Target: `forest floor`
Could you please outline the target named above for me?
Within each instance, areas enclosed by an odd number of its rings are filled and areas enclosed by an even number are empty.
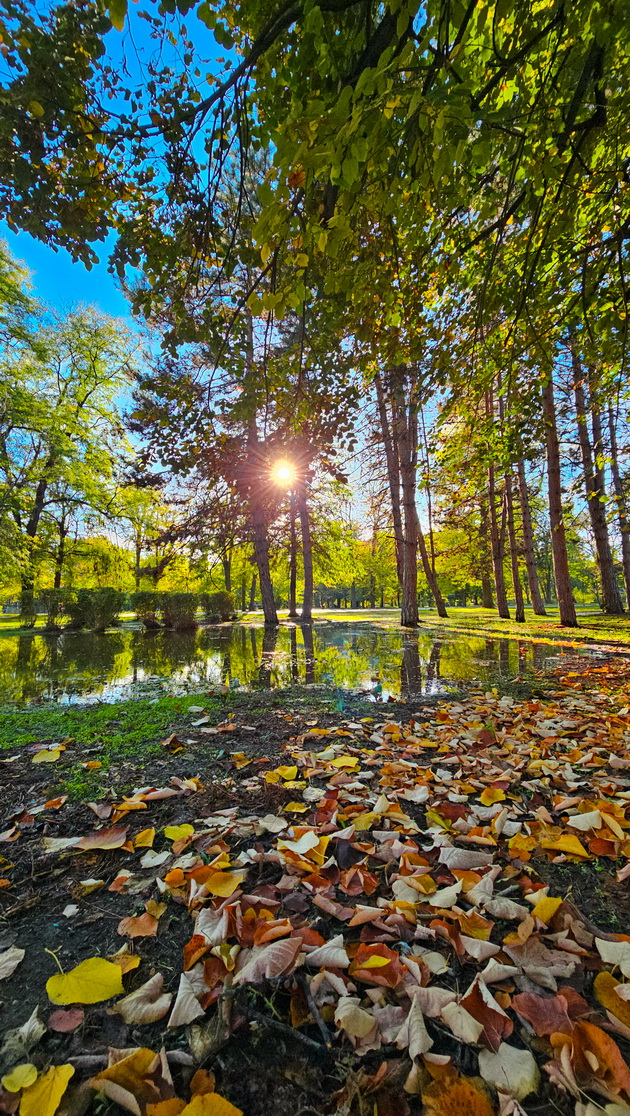
[[[47,705],[3,709],[0,725],[0,1111],[30,1116],[132,1113],[136,1116],[359,1116],[492,1116],[561,1114],[621,1116],[630,1094],[630,840],[630,662],[617,656],[595,662],[577,656],[559,671],[518,686],[377,705],[314,687],[241,694],[218,693],[72,708]]]

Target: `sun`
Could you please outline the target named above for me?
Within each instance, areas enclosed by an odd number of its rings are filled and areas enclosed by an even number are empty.
[[[271,470],[271,478],[277,486],[288,488],[295,482],[297,475],[295,465],[287,459],[282,458],[273,463]]]

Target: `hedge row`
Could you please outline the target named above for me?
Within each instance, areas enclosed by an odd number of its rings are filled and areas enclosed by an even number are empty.
[[[46,627],[50,630],[60,630],[62,619],[67,621],[65,628],[77,630],[84,628],[101,631],[118,623],[120,613],[127,603],[148,629],[162,628],[182,630],[196,627],[199,607],[203,609],[205,618],[210,621],[226,621],[235,616],[235,597],[224,591],[212,593],[184,593],[149,591],[138,591],[127,597],[125,592],[109,587],[95,589],[80,589],[76,591],[68,588],[48,589],[40,592],[39,601],[47,613]],[[21,604],[21,615],[24,626],[34,626],[37,612],[32,594],[24,594]]]

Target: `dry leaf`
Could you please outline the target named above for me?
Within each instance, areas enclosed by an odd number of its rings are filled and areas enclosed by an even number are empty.
[[[488,1050],[480,1050],[479,1055],[479,1072],[486,1082],[517,1100],[521,1100],[539,1088],[540,1074],[536,1061],[529,1050],[524,1050],[511,1046],[506,1043],[501,1043],[496,1053]]]
[[[125,1022],[129,1024],[146,1024],[153,1023],[162,1018],[169,1009],[174,995],[169,992],[163,992],[163,977],[161,973],[157,973],[145,983],[113,1006],[111,1011],[122,1016]]]
[[[52,1067],[38,1078],[35,1082],[23,1091],[20,1103],[20,1116],[54,1116],[65,1093],[69,1082],[75,1071],[72,1065],[62,1065]]]
[[[47,994],[53,1003],[63,1005],[79,1003],[84,1004],[92,1004],[109,999],[123,992],[121,967],[102,958],[94,957],[82,962],[72,970],[64,974],[56,974],[48,979],[46,986]]]
[[[25,956],[25,950],[15,946],[12,946],[0,954],[0,980],[10,977],[21,962]]]

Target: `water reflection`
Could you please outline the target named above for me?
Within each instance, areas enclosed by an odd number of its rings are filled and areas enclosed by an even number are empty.
[[[577,650],[506,639],[486,639],[424,628],[413,632],[368,625],[321,624],[261,629],[234,624],[191,632],[149,633],[132,628],[105,635],[70,633],[53,636],[36,633],[0,637],[0,701],[30,701],[40,699],[71,701],[96,699],[109,700],[145,693],[195,691],[222,684],[235,688],[244,686],[269,688],[300,683],[323,683],[345,689],[360,689],[379,697],[433,693],[475,680],[491,682],[499,676],[508,678],[543,669],[564,653],[575,655]]]

